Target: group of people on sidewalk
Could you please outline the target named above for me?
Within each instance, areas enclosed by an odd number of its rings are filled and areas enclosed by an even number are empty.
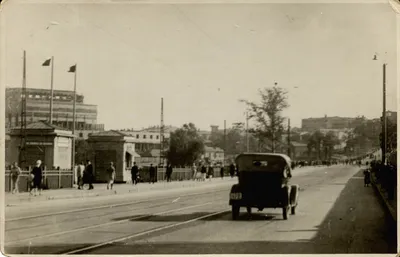
[[[135,185],[142,180],[141,179],[141,178],[138,165],[134,162],[132,167],[131,170],[131,180],[133,185]],[[150,164],[149,171],[149,183],[153,183],[154,184],[157,180],[157,170],[155,166],[152,165],[154,164]],[[166,169],[165,178],[167,182],[171,182],[172,180],[171,178],[173,170],[172,165],[169,163],[168,162]]]
[[[82,161],[79,166],[78,164],[77,171],[78,189],[80,190],[83,189],[85,184],[89,184],[89,188],[87,189],[91,190],[94,189],[93,184],[94,180],[93,167],[90,160],[87,160],[86,162],[86,166],[85,166],[83,161]]]
[[[36,196],[38,192],[40,196],[41,194],[43,182],[43,171],[42,164],[41,160],[37,160],[35,166],[31,171],[29,175],[28,183],[29,187],[28,189],[30,195],[33,195]],[[22,172],[17,162],[13,162],[15,163],[12,165],[10,174],[11,180],[11,190],[12,194],[19,193],[19,179]]]
[[[78,165],[77,175],[78,173],[78,190],[83,189],[85,184],[89,184],[89,188],[87,189],[91,190],[95,188],[93,186],[94,178],[93,167],[90,161],[91,160],[86,160],[87,164],[86,167],[82,161],[80,165]],[[113,162],[109,162],[109,166],[106,170],[107,190],[112,190],[114,184],[116,171]]]
[[[192,170],[192,179],[198,181],[204,181],[208,178],[210,182],[214,175],[215,170],[213,165],[211,164],[206,165],[204,163],[200,165],[200,173],[195,163],[193,163]],[[236,171],[236,167],[232,162],[229,168],[229,173],[232,178],[234,177]],[[220,176],[223,180],[225,171],[224,166],[220,166]]]

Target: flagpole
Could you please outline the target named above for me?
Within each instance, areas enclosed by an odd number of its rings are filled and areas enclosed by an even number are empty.
[[[77,64],[75,65],[74,80],[74,91],[73,108],[73,121],[72,132],[73,136],[72,149],[72,168],[74,171],[75,163],[75,128],[76,110],[76,94],[77,76]]]
[[[50,105],[50,120],[49,118],[50,124],[53,124],[53,97],[54,93],[53,84],[54,65],[54,56],[52,56],[51,61],[51,88]]]

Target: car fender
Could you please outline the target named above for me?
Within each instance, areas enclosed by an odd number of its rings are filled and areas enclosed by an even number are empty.
[[[241,192],[239,184],[234,184],[231,188],[230,193],[234,193]]]

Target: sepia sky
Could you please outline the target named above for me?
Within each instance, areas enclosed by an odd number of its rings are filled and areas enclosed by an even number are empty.
[[[369,118],[380,117],[382,109],[382,62],[388,62],[387,78],[388,110],[396,110],[396,54],[396,14],[388,4],[21,4],[11,1],[3,8],[2,23],[3,48],[2,86],[20,87],[22,79],[22,50],[27,50],[27,88],[50,88],[50,68],[40,66],[45,59],[55,55],[54,89],[73,90],[73,74],[67,73],[68,67],[78,62],[78,93],[84,94],[86,103],[98,105],[98,122],[106,124],[106,129],[139,128],[160,124],[160,98],[164,97],[164,124],[179,126],[191,121],[202,129],[209,129],[211,123],[223,127],[225,119],[229,127],[233,122],[244,121],[245,106],[238,99],[258,100],[257,89],[274,85],[275,80],[282,87],[288,89],[290,106],[284,115],[290,117],[292,126],[300,126],[302,118],[327,116],[340,116],[353,117],[361,114]],[[379,61],[372,61],[374,53],[378,54]]]

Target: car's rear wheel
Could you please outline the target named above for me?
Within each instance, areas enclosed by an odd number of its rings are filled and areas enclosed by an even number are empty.
[[[240,210],[240,206],[234,205],[232,205],[232,218],[233,220],[237,220],[239,216]]]
[[[288,220],[288,214],[289,208],[288,207],[284,207],[283,210],[283,218],[284,220]]]
[[[294,215],[296,214],[296,206],[292,206],[291,209],[291,214]]]

